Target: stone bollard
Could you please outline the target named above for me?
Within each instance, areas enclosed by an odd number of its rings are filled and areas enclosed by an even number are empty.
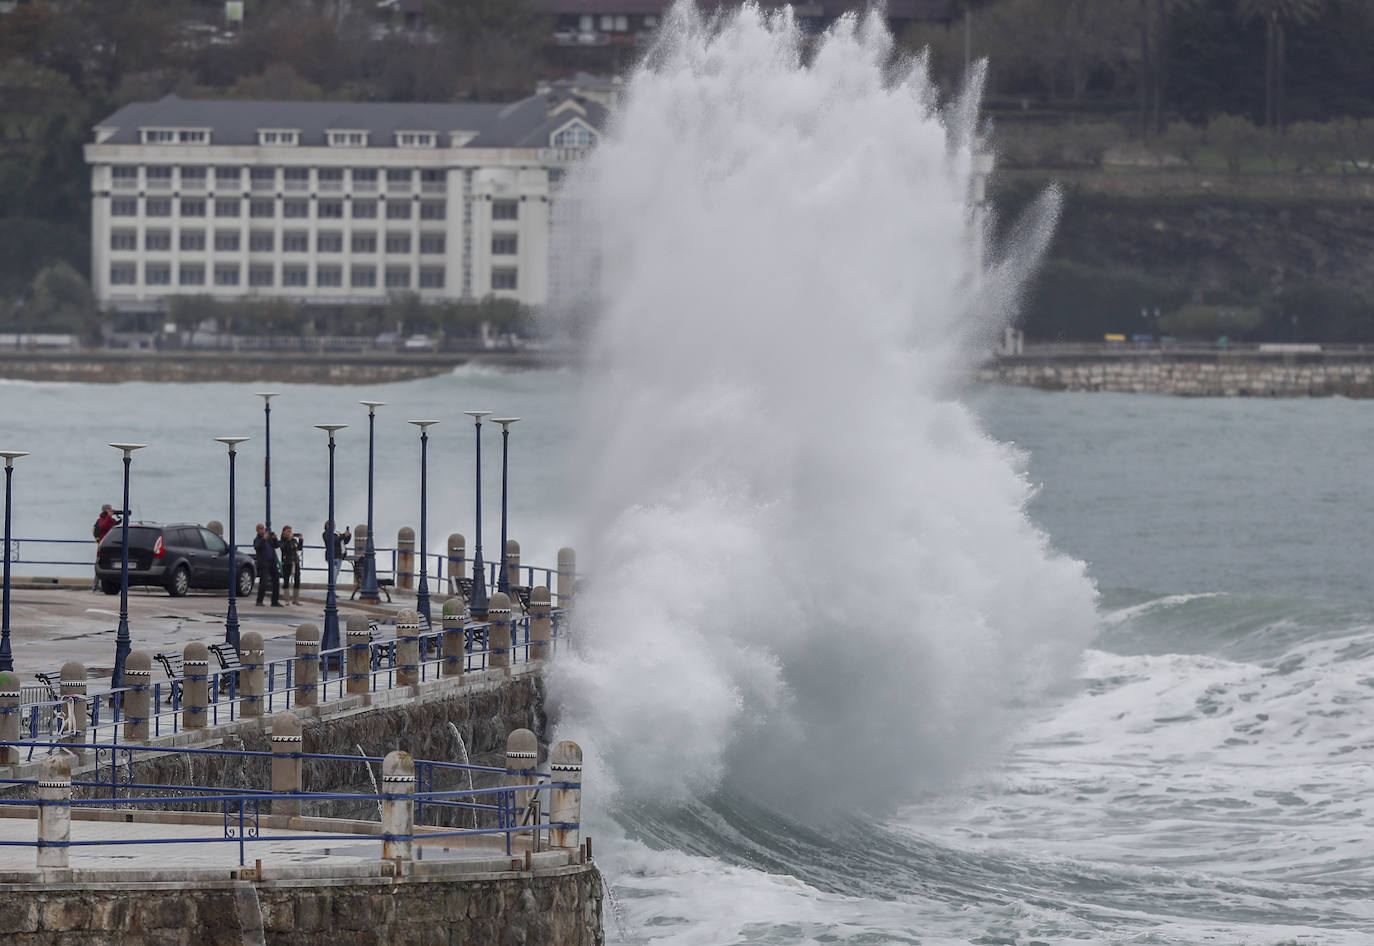
[[[415,610],[406,608],[398,612],[396,619],[396,682],[398,686],[414,686],[420,682],[419,652],[419,615]]]
[[[294,669],[295,682],[294,705],[301,707],[313,707],[318,705],[320,665],[319,657],[320,645],[320,632],[314,624],[306,622],[298,626],[296,634],[296,659]]]
[[[203,643],[193,642],[186,645],[183,650],[182,725],[183,729],[203,729],[207,726],[208,714],[208,649]]]
[[[549,657],[549,644],[551,636],[551,605],[549,589],[545,586],[537,586],[532,589],[530,595],[531,614],[530,619],[530,643],[528,657],[529,661],[543,659]]]
[[[414,588],[415,584],[416,565],[415,560],[415,533],[413,528],[406,526],[399,529],[397,535],[397,565],[395,579],[395,588],[409,590]]]
[[[65,868],[69,866],[69,854],[72,790],[70,757],[62,754],[46,757],[40,765],[38,783],[37,864],[38,868]]]
[[[22,691],[17,675],[10,671],[0,671],[0,742],[17,742],[22,734],[20,724]],[[0,764],[13,764],[20,761],[19,748],[11,746],[0,746]]]
[[[513,731],[508,735],[506,755],[506,786],[532,786],[537,784],[538,746],[537,736],[530,730],[522,728]],[[537,797],[533,790],[515,792],[515,806],[517,810],[517,823],[524,823],[524,811],[529,808],[532,797]],[[538,850],[537,840],[534,848]]]
[[[353,531],[354,553],[355,557],[361,556],[365,553],[368,530],[366,523],[356,525]]]
[[[240,636],[240,658],[242,667],[238,691],[241,702],[239,712],[242,717],[262,717],[265,713],[265,653],[262,635],[257,632],[249,631]]]
[[[466,645],[465,624],[462,603],[457,599],[450,599],[444,603],[442,617],[443,635],[442,639],[443,677],[461,677],[465,668]]]
[[[488,629],[488,667],[493,669],[510,667],[512,663],[512,626],[510,601],[508,595],[502,592],[498,592],[490,596],[487,615]]]
[[[223,538],[223,525],[217,520],[210,520],[205,527],[219,537]]]
[[[414,759],[407,751],[393,750],[383,759],[381,786],[383,795],[396,797],[383,798],[382,809],[383,860],[411,860],[413,847],[414,815],[414,793],[416,780]]]
[[[83,663],[76,661],[69,661],[62,666],[60,676],[60,692],[64,701],[70,699],[70,711],[73,715],[73,720],[64,727],[75,734],[70,741],[85,742],[89,724],[89,708],[87,702],[87,672]]]
[[[299,718],[294,712],[284,711],[272,716],[271,746],[273,755],[271,768],[272,814],[295,816],[300,815],[300,800],[290,795],[303,791],[303,761],[300,757],[303,747],[302,726]]]
[[[569,547],[560,548],[557,554],[557,603],[560,608],[565,608],[571,606],[573,595],[573,586],[576,570],[576,558],[574,550]]]
[[[581,780],[582,776],[582,753],[580,747],[573,741],[561,741],[553,746],[550,752],[550,776],[553,783],[564,782],[569,783],[574,787],[556,788],[551,789],[550,822],[580,825]],[[574,849],[580,846],[580,827],[551,828],[550,843],[553,848]]]
[[[125,685],[130,688],[124,699],[124,741],[145,742],[149,739],[152,702],[152,660],[148,653],[143,651],[133,651],[127,656],[125,666]]]
[[[520,570],[521,558],[519,542],[513,539],[507,539],[505,549],[505,566],[508,586],[514,587],[520,585]]]
[[[462,534],[455,533],[448,536],[447,545],[448,552],[447,563],[447,574],[450,593],[461,594],[461,589],[457,580],[464,576],[465,562],[465,540]]]
[[[370,629],[366,615],[359,613],[348,614],[346,625],[346,689],[347,693],[366,695],[370,692],[371,646]]]

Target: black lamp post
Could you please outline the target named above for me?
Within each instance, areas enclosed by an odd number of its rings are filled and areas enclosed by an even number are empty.
[[[427,626],[431,623],[430,604],[427,577],[427,445],[428,438],[427,428],[439,422],[434,420],[412,420],[408,422],[421,429],[420,536],[420,547],[419,551],[420,567],[419,582],[417,594],[417,611],[424,619]]]
[[[482,557],[481,515],[482,511],[481,494],[481,434],[482,418],[492,413],[491,411],[464,411],[465,414],[474,418],[476,435],[476,480],[475,499],[476,521],[472,592],[469,609],[475,619],[484,620],[488,610],[488,602],[485,569]]]
[[[325,531],[326,559],[328,581],[321,646],[322,651],[337,649],[340,645],[336,591],[335,569],[334,565],[336,548],[335,535],[338,529],[335,522],[334,483],[335,459],[335,432],[348,426],[343,424],[322,424],[314,426],[328,432],[328,524]]]
[[[360,602],[369,603],[380,603],[380,595],[377,583],[376,571],[373,516],[374,476],[374,445],[375,411],[377,407],[384,406],[385,402],[373,401],[360,401],[359,403],[368,407],[369,426],[368,457],[367,526],[367,533],[364,552],[364,573],[359,595]]]
[[[123,443],[111,443],[108,445],[123,452],[123,499],[121,515],[121,598],[119,621],[117,631],[115,662],[111,683],[112,690],[123,687],[125,662],[131,648],[131,642],[128,621],[128,530],[130,514],[129,493],[131,459],[133,451],[144,448],[147,444]]]
[[[255,395],[264,398],[265,433],[264,476],[265,498],[265,509],[264,520],[265,528],[270,532],[272,528],[271,521],[270,446],[270,401],[273,397],[278,396],[279,392],[255,392]]]
[[[228,447],[229,469],[228,556],[228,582],[225,641],[237,651],[239,647],[239,624],[236,601],[238,580],[235,535],[235,464],[237,444],[250,439],[246,437],[217,437],[216,441],[224,444]]]
[[[505,418],[493,418],[491,422],[501,424],[502,428],[502,484],[501,507],[501,555],[497,591],[508,594],[510,587],[506,559],[507,537],[507,503],[509,426],[521,418],[507,417]]]
[[[0,451],[0,456],[5,457],[5,471],[6,477],[4,533],[3,594],[3,623],[0,632],[0,671],[14,671],[11,646],[10,608],[10,587],[11,497],[11,484],[13,468],[13,460],[28,455],[26,451]]]

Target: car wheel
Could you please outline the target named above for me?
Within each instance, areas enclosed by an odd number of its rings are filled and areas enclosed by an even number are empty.
[[[252,593],[254,582],[254,575],[252,569],[246,566],[239,569],[238,578],[237,594],[241,597],[247,597]]]
[[[119,593],[121,589],[121,582],[111,579],[106,579],[101,581],[101,588],[104,593],[108,595],[114,595]]]
[[[181,597],[186,595],[190,586],[189,571],[186,566],[182,565],[175,568],[167,582],[166,589],[171,597]]]

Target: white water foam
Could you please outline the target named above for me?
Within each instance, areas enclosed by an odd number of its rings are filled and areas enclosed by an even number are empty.
[[[629,88],[613,129],[565,189],[561,260],[600,275],[570,308],[593,313],[582,434],[585,466],[580,568],[593,576],[579,600],[578,652],[557,663],[551,689],[560,733],[584,743],[595,794],[611,775],[631,797],[699,797],[724,781],[780,805],[883,805],[961,770],[1000,740],[1010,705],[1023,705],[1068,675],[1095,626],[1094,593],[1080,563],[1055,555],[1023,512],[1030,492],[1015,451],[990,440],[954,394],[972,343],[1010,312],[986,310],[990,300],[1010,301],[1035,246],[1008,253],[992,274],[974,272],[978,232],[969,203],[974,118],[968,108],[942,113],[921,61],[891,65],[892,42],[879,15],[844,19],[803,57],[802,36],[789,16],[746,7],[722,21],[702,20],[691,3],[679,3]]]

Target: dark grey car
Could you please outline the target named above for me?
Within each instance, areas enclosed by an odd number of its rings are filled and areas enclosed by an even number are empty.
[[[161,585],[173,596],[182,596],[192,589],[228,589],[229,551],[226,542],[212,531],[195,523],[158,523],[138,522],[128,524],[129,585]],[[119,593],[121,585],[121,548],[122,526],[115,526],[99,544],[96,571],[103,591],[108,594]],[[236,555],[237,593],[246,597],[253,589],[255,570],[251,555],[239,550]]]

